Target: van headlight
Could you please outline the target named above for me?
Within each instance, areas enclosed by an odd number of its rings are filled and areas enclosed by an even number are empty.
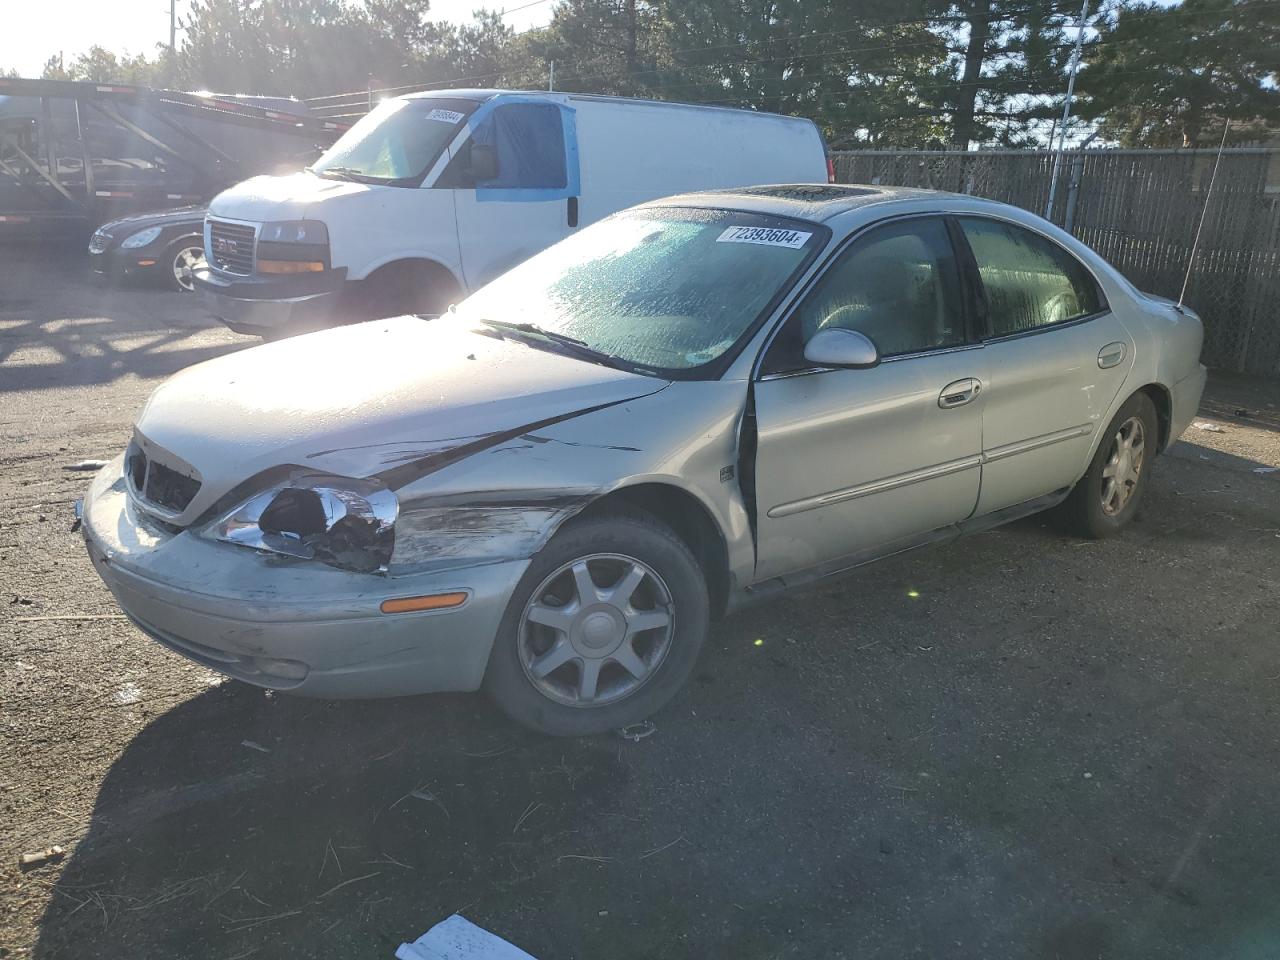
[[[249,498],[203,530],[201,536],[269,553],[322,562],[337,568],[359,572],[384,572],[388,567],[394,546],[394,531],[399,505],[395,494],[377,481],[315,475],[291,480]]]
[[[327,244],[329,240],[325,223],[317,220],[300,220],[296,221],[269,222],[262,225],[259,236],[259,242],[315,244]]]
[[[155,226],[140,231],[133,234],[128,237],[120,244],[121,248],[128,249],[134,249],[146,246],[158,238],[162,230],[161,226]]]
[[[325,223],[317,220],[265,222],[260,229],[257,245],[257,268],[259,273],[276,274],[294,274],[326,271],[329,266],[329,239]]]

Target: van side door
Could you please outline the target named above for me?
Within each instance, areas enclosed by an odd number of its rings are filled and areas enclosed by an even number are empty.
[[[538,99],[505,97],[483,105],[469,120],[470,133],[434,187],[454,189],[456,221],[465,286],[472,291],[568,234],[576,226],[579,179],[574,111],[561,104]]]

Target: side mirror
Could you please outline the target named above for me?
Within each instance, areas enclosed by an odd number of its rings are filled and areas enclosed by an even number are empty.
[[[470,147],[469,168],[470,177],[473,183],[477,184],[497,178],[499,171],[497,152],[494,146],[486,144],[472,143]]]
[[[872,340],[860,332],[848,329],[831,327],[819,331],[809,339],[804,348],[804,359],[810,364],[821,367],[864,369],[876,366],[880,360],[877,348]]]

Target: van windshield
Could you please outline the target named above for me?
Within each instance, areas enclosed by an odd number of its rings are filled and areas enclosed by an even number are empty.
[[[319,176],[395,185],[416,186],[477,104],[467,100],[426,98],[422,99],[398,99],[385,101],[360,120],[345,134],[309,169]]]
[[[718,360],[726,363],[827,240],[830,231],[818,224],[737,211],[677,208],[656,208],[624,212],[583,230],[509,271],[459,304],[455,312],[465,321],[487,323],[501,330],[523,330],[552,342],[572,341],[578,347],[632,368],[688,379],[717,374]]]

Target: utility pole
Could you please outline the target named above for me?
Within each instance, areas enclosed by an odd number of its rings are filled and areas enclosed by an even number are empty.
[[[549,79],[548,92],[554,92],[555,70],[555,61],[551,59],[549,70]]]
[[[176,0],[170,0],[170,30],[169,49],[171,56],[175,54],[176,50]]]
[[[1050,219],[1055,198],[1057,182],[1060,169],[1072,104],[1073,92],[1079,66],[1084,32],[1088,14],[1090,0],[1083,0],[1077,35],[1069,67],[1069,77],[1059,135],[1058,148],[1055,154],[1048,197],[1044,217]]]

